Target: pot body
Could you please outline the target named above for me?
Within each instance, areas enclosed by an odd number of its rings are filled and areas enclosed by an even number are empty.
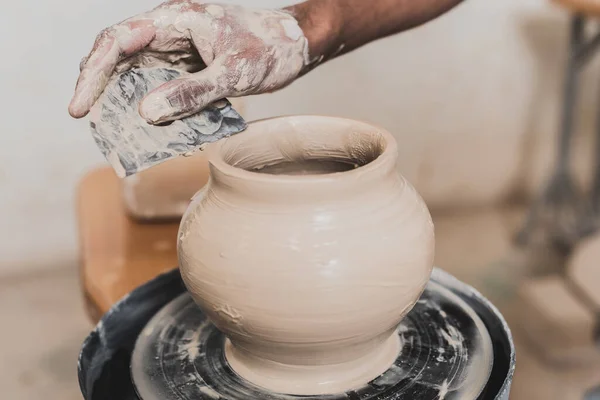
[[[433,264],[434,232],[429,211],[420,196],[396,170],[397,150],[393,137],[380,128],[347,119],[303,116],[278,118],[251,123],[247,131],[212,146],[208,151],[211,177],[208,184],[193,199],[181,223],[178,246],[181,274],[188,289],[199,306],[228,338],[228,359],[236,371],[265,387],[294,394],[334,393],[350,382],[358,386],[380,374],[396,358],[399,348],[394,331],[399,322],[415,303],[429,279]],[[298,376],[320,368],[309,380],[338,369],[347,379],[346,383],[331,386],[325,383],[343,377],[333,377],[291,388],[274,381],[281,379],[299,380]],[[289,370],[290,376],[266,376],[275,362],[279,372]]]

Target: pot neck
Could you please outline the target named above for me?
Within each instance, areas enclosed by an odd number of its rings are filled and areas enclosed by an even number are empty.
[[[397,147],[394,139],[387,131],[365,123],[341,118],[301,116],[275,118],[251,123],[246,131],[212,145],[208,151],[211,175],[211,184],[214,189],[226,194],[238,196],[264,204],[280,203],[293,204],[339,201],[344,198],[368,196],[375,190],[399,177],[396,167],[397,159]]]

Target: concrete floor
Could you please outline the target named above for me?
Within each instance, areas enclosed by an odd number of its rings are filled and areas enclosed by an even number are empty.
[[[0,315],[2,316],[0,350],[0,385],[3,393],[0,397],[5,399],[18,400],[44,399],[49,400],[73,400],[82,398],[78,388],[76,370],[76,364],[79,348],[84,338],[91,329],[91,324],[85,315],[80,295],[77,270],[74,266],[49,273],[16,276],[0,279]]]
[[[436,227],[436,264],[450,272],[465,282],[474,286],[493,302],[505,316],[511,328],[517,351],[517,366],[510,396],[511,400],[598,400],[600,397],[586,398],[586,393],[600,385],[600,364],[587,364],[576,367],[568,367],[550,364],[537,352],[528,345],[530,339],[524,335],[520,327],[521,323],[516,312],[519,306],[514,297],[517,284],[528,276],[554,272],[560,269],[562,262],[557,255],[549,253],[547,249],[523,251],[513,247],[513,239],[524,217],[524,210],[520,208],[487,209],[468,212],[434,216]]]
[[[0,382],[4,398],[13,400],[30,399],[61,400],[81,399],[76,378],[76,362],[80,344],[92,327],[85,314],[79,288],[77,266],[70,266],[49,272],[0,278],[0,314],[3,320],[0,347]],[[522,217],[522,210],[507,209],[503,210],[483,210],[434,216],[436,224],[437,244],[436,263],[463,280],[476,286],[495,302],[505,314],[513,329],[517,345],[517,368],[511,398],[515,400],[580,400],[587,389],[600,383],[600,365],[574,369],[562,369],[550,366],[536,358],[525,343],[518,329],[518,321],[511,320],[513,286],[527,270],[529,256],[516,252],[511,245],[511,239]]]

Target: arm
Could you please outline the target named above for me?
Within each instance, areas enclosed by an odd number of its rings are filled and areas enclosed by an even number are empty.
[[[69,107],[70,114],[77,119],[85,116],[101,94],[111,77],[128,69],[144,67],[170,67],[191,72],[191,75],[168,82],[148,93],[139,106],[140,115],[150,123],[157,124],[182,118],[196,113],[211,103],[225,97],[236,97],[275,91],[287,85],[324,61],[348,52],[369,42],[427,22],[458,4],[462,0],[309,0],[283,10],[250,9],[240,6],[211,4],[195,0],[169,0],[154,9],[133,17],[106,29],[98,36],[90,54],[82,62],[74,95]]]
[[[287,8],[290,13],[295,16],[308,39],[310,60],[311,65],[315,66],[326,61],[349,52],[368,43],[421,25],[443,14],[462,2],[462,0],[378,0],[374,1],[356,0],[310,0]]]

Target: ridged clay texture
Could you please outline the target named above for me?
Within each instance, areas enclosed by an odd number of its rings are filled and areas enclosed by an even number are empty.
[[[257,385],[276,392],[300,395],[325,395],[359,388],[385,371],[397,357],[401,348],[395,328],[416,302],[430,277],[434,254],[434,229],[430,214],[423,200],[397,170],[397,145],[390,133],[378,127],[348,119],[313,116],[292,116],[252,122],[246,131],[211,145],[207,149],[211,176],[208,184],[195,197],[183,218],[179,233],[178,251],[181,271],[185,284],[199,306],[228,338],[225,348],[227,361],[238,374]]]

